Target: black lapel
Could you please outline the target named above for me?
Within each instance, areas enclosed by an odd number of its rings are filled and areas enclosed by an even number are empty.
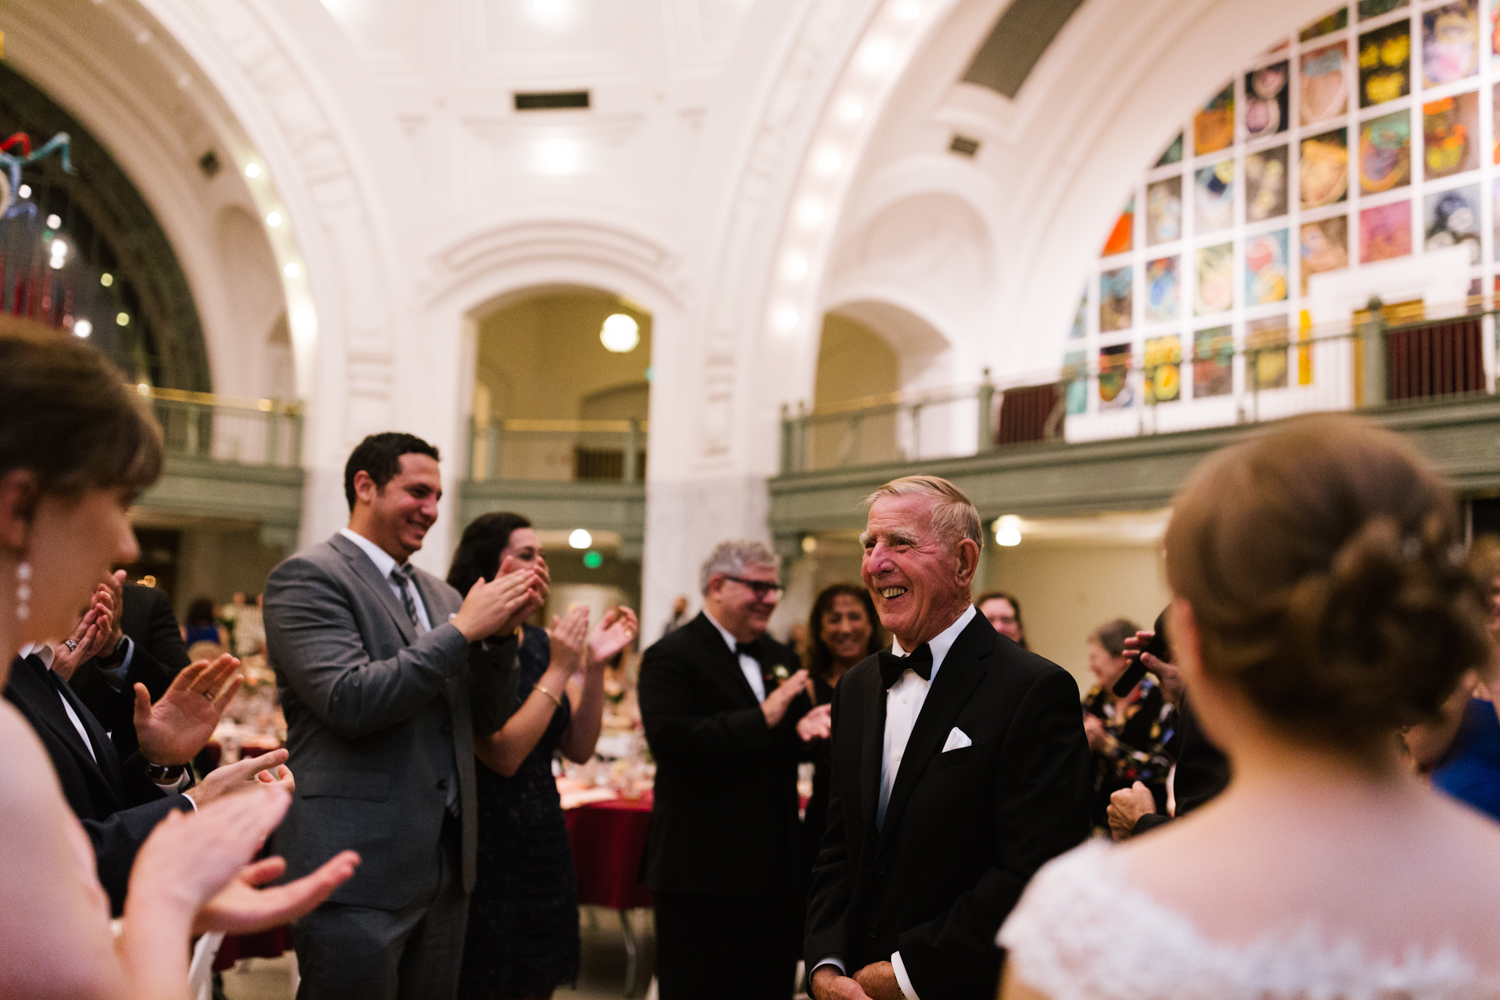
[[[30,656],[12,672],[11,685],[16,686],[19,680],[18,695],[24,699],[32,714],[50,729],[76,759],[84,775],[90,776],[100,784],[117,806],[121,803],[118,784],[112,784],[73,726],[59,700],[57,693],[46,678],[47,667],[36,656]]]
[[[859,778],[861,817],[864,830],[874,836],[884,754],[884,734],[887,704],[887,692],[877,663],[876,669],[867,671],[861,679],[862,741]],[[847,676],[842,683],[849,683]]]
[[[893,786],[880,836],[881,848],[887,843],[920,776],[934,755],[940,751],[960,711],[984,676],[995,642],[994,630],[983,617],[976,614],[954,642],[938,671],[914,726]]]
[[[741,668],[737,652],[730,648],[714,623],[708,619],[705,613],[701,613],[685,627],[694,628],[700,644],[710,651],[709,664],[718,664],[718,672],[729,678],[729,682],[752,704],[758,706],[760,702]]]
[[[370,557],[354,542],[341,534],[335,534],[330,543],[347,559],[359,577],[383,604],[408,644],[414,643],[417,637],[415,628],[406,612],[403,604],[392,589],[389,580],[382,576]]]
[[[66,683],[57,685],[60,690],[82,722],[89,736],[91,744],[97,756],[97,764],[114,787],[123,788],[123,782],[118,755],[109,736],[93,713]],[[69,729],[73,728],[69,720]]]

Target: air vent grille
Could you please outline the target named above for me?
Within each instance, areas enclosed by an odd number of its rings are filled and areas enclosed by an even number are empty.
[[[949,148],[951,152],[970,158],[975,156],[981,145],[980,140],[971,137],[955,134],[952,138]]]
[[[569,92],[551,92],[513,93],[515,111],[530,111],[568,109],[588,109],[590,105],[590,91],[571,91]]]

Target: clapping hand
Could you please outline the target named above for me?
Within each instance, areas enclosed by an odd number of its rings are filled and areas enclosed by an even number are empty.
[[[584,662],[589,623],[589,608],[582,604],[571,607],[561,619],[554,615],[552,628],[548,630],[551,653],[549,671],[556,670],[561,671],[565,680],[577,671]]]
[[[134,721],[141,752],[148,761],[160,765],[187,764],[211,738],[224,710],[244,680],[238,673],[239,661],[226,653],[212,661],[204,660],[193,663],[179,673],[160,699],[153,706],[146,686],[137,682],[134,687],[136,699]]]
[[[545,602],[548,584],[545,567],[527,566],[512,571],[498,573],[494,579],[487,582],[482,578],[475,582],[452,621],[468,641],[472,642],[496,636],[508,636]]]
[[[199,784],[183,793],[201,808],[223,797],[269,784],[282,788],[290,794],[295,792],[295,779],[289,768],[283,766],[289,756],[288,750],[281,748],[256,757],[248,757],[234,763],[218,767],[208,773]]]
[[[70,637],[64,642],[55,645],[52,669],[64,682],[68,681],[80,665],[97,655],[104,646],[113,626],[112,616],[107,600],[103,600],[96,594],[88,610],[81,619]]]
[[[588,666],[601,668],[611,661],[633,641],[638,632],[638,621],[634,612],[629,608],[621,606],[606,612],[588,642]]]
[[[796,727],[798,736],[802,741],[807,742],[817,739],[826,739],[831,737],[831,704],[815,706],[799,720]]]
[[[361,859],[355,851],[343,851],[306,877],[284,885],[260,888],[284,875],[286,863],[282,857],[270,857],[251,864],[239,871],[224,889],[207,902],[196,914],[193,933],[198,934],[214,931],[235,934],[255,933],[288,923],[309,912],[326,900],[333,891],[353,874]]]
[[[808,672],[804,669],[798,671],[767,695],[761,706],[769,727],[773,728],[781,722],[790,704],[805,688]]]
[[[100,586],[96,594],[96,600],[107,596],[112,617],[112,628],[102,647],[100,655],[107,656],[114,654],[123,637],[122,623],[123,609],[123,589],[127,571],[122,569],[110,574]]]
[[[1155,799],[1151,792],[1143,783],[1137,781],[1129,788],[1118,789],[1112,792],[1107,812],[1108,823],[1114,840],[1123,841],[1133,836],[1136,823],[1141,816],[1156,813]]]

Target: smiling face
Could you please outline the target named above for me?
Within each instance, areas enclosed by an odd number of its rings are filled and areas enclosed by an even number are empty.
[[[764,633],[780,597],[778,574],[775,566],[748,564],[741,571],[730,574],[716,574],[710,579],[709,588],[705,595],[705,609],[740,643],[752,642]],[[759,588],[755,587],[756,583],[765,585]]]
[[[438,462],[426,454],[410,453],[399,456],[400,470],[384,487],[378,487],[368,473],[361,471],[355,474],[356,504],[350,520],[350,528],[376,544],[402,564],[421,548],[426,534],[438,518],[438,502],[442,495],[441,477]]]
[[[874,626],[869,619],[863,602],[850,594],[836,594],[833,599],[830,607],[822,616],[819,628],[821,640],[828,646],[836,665],[846,668],[865,658]]]
[[[936,500],[927,496],[884,496],[872,503],[863,539],[862,580],[871,593],[882,625],[896,636],[903,650],[910,650],[936,636],[955,621],[970,604],[970,586],[978,556],[978,544],[967,538],[956,540],[941,538],[932,526],[931,509]]]
[[[504,549],[500,553],[498,571],[499,575],[505,575],[518,569],[535,566],[546,567],[543,548],[534,529],[530,527],[521,527],[513,530]]]
[[[997,632],[1017,642],[1021,641],[1022,633],[1014,606],[1006,598],[992,598],[979,607],[980,612]]]

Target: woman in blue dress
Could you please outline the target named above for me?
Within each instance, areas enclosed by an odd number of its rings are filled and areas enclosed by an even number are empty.
[[[602,721],[604,666],[636,637],[636,616],[626,608],[608,613],[590,638],[588,608],[580,606],[553,620],[552,630],[523,625],[518,654],[518,681],[513,710],[497,733],[475,738],[478,815],[478,850],[475,888],[472,896],[459,995],[467,1000],[545,1000],[560,985],[576,981],[579,962],[578,907],[570,843],[551,767],[557,751],[580,763],[592,757]],[[528,520],[516,514],[486,514],[466,529],[447,581],[463,594],[480,579],[545,562],[542,547]]]

